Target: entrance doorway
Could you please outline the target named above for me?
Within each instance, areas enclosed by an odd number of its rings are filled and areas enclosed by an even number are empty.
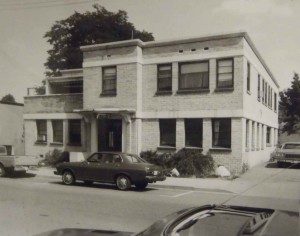
[[[99,119],[98,122],[98,150],[101,151],[117,151],[121,152],[122,150],[122,119]]]

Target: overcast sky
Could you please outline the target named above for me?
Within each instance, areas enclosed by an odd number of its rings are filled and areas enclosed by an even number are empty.
[[[0,98],[9,93],[13,95],[17,101],[23,103],[23,98],[27,93],[27,88],[38,86],[44,78],[44,66],[47,56],[47,51],[50,47],[43,35],[49,30],[56,20],[65,19],[76,11],[83,12],[93,9],[92,4],[97,3],[112,11],[124,10],[128,13],[129,21],[133,23],[137,29],[152,32],[156,40],[193,37],[239,31],[246,31],[249,35],[274,75],[282,89],[289,87],[294,72],[300,72],[300,0],[294,0],[158,0],[34,0],[0,0]]]

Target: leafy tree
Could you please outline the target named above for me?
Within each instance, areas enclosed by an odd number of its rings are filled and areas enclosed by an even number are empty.
[[[15,98],[10,94],[6,94],[8,95],[3,96],[1,100],[1,102],[10,103],[16,103]]]
[[[97,4],[96,3],[93,7],[95,11],[82,13],[75,12],[75,13],[66,19],[55,22],[50,31],[47,32],[44,36],[53,47],[48,52],[49,56],[45,65],[47,70],[46,73],[47,76],[55,76],[60,75],[60,70],[67,69],[81,68],[83,59],[82,53],[80,49],[80,46],[104,43],[116,41],[132,39],[132,38],[139,39],[143,41],[148,41],[155,40],[151,33],[137,30],[132,23],[128,22],[127,12],[120,10],[116,13],[108,11],[103,7]]]
[[[280,92],[280,103],[279,103],[283,118],[284,124],[282,132],[288,132],[286,133],[290,134],[296,131],[298,125],[300,121],[300,86],[299,75],[298,73],[294,73],[293,82],[292,80],[291,87],[286,90]]]

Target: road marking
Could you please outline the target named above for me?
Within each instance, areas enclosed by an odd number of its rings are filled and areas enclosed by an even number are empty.
[[[187,192],[175,195],[176,196],[172,196],[175,198],[179,197],[193,193],[195,191],[190,191],[188,192]]]

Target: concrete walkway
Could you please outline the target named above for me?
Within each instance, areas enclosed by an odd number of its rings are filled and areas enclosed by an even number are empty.
[[[281,170],[276,168],[269,169],[265,171],[267,163],[263,164],[255,167],[250,170],[246,173],[237,178],[232,180],[221,178],[190,178],[168,177],[165,181],[156,183],[148,185],[150,186],[148,187],[168,188],[187,189],[192,190],[215,191],[220,192],[241,193],[265,180],[270,176],[274,175]],[[40,167],[40,168],[28,170],[28,174],[29,173],[42,177],[54,178],[60,181],[61,176],[54,175],[53,171],[55,170],[54,168],[44,167]]]

